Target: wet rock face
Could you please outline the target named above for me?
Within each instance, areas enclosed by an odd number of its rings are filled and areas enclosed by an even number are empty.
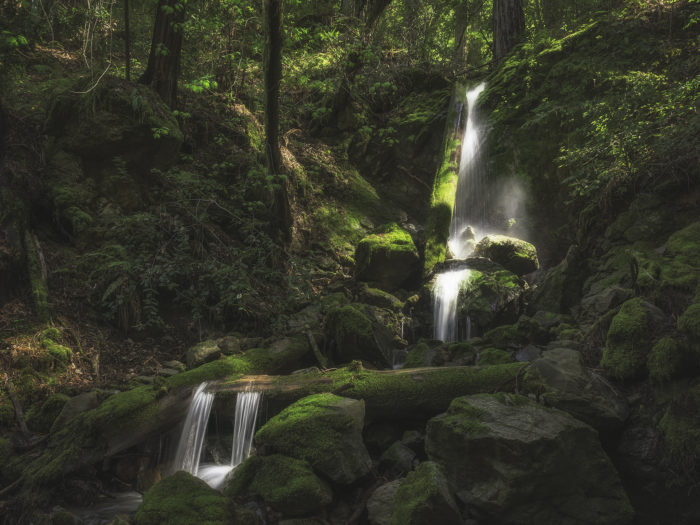
[[[595,430],[561,411],[546,408],[525,397],[505,394],[493,395],[484,394],[456,398],[446,413],[428,421],[426,447],[429,458],[442,466],[459,499],[466,503],[474,514],[496,523],[619,524],[629,523],[633,512],[617,473],[601,447]]]
[[[485,257],[502,265],[503,267],[517,275],[523,275],[539,269],[539,263],[536,248],[531,244],[523,240],[502,235],[487,235],[475,246],[474,255],[480,257]]]
[[[360,401],[328,394],[317,394],[299,400],[268,421],[256,434],[255,441],[258,446],[277,453],[308,461],[315,470],[337,483],[346,484],[352,483],[369,472],[372,462],[363,442],[361,433],[364,423],[364,401]]]

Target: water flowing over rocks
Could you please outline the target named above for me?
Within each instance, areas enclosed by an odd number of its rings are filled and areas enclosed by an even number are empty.
[[[505,524],[545,523],[570,524],[622,524],[630,522],[633,512],[616,471],[601,447],[597,434],[591,427],[558,410],[546,408],[525,397],[514,395],[484,395],[455,398],[446,413],[428,421],[426,447],[429,458],[442,466],[459,499],[464,502],[478,519]]]

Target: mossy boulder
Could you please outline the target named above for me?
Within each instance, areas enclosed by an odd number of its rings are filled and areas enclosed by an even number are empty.
[[[328,340],[333,342],[335,347],[334,358],[337,363],[348,363],[354,360],[366,360],[377,366],[391,366],[393,362],[394,334],[390,327],[395,319],[391,312],[375,307],[355,303],[331,309],[326,316],[325,332]]]
[[[474,251],[475,256],[485,257],[495,262],[517,275],[523,275],[539,269],[539,262],[536,249],[533,245],[523,240],[502,235],[487,235],[480,241],[477,244]]]
[[[700,222],[695,222],[676,232],[670,236],[665,245],[669,255],[680,257],[683,262],[697,266],[700,259]]]
[[[420,270],[420,261],[418,252],[411,236],[407,231],[392,223],[383,227],[376,233],[367,236],[361,240],[357,246],[355,254],[356,268],[356,278],[361,281],[368,282],[383,290],[390,292],[402,287],[409,286],[411,282],[415,280]]]
[[[379,486],[372,494],[367,503],[368,520],[371,525],[390,525],[396,494],[402,481],[401,478]]]
[[[431,461],[427,461],[420,464],[418,468],[403,480],[396,493],[390,525],[426,525],[430,524],[453,525],[461,525],[463,522],[460,515],[444,474],[440,465]]]
[[[650,379],[656,383],[664,383],[681,376],[694,369],[692,358],[687,348],[677,340],[671,337],[664,337],[655,343],[650,352],[647,359],[647,367]]]
[[[135,525],[160,525],[164,524],[179,525],[206,524],[211,525],[230,525],[235,522],[227,498],[201,480],[184,471],[180,471],[156,484],[147,491],[135,515]]]
[[[648,354],[652,347],[651,332],[651,314],[659,310],[640,298],[634,298],[625,302],[613,318],[607,334],[605,350],[600,364],[606,374],[610,377],[621,380],[628,380],[639,376],[644,370]]]
[[[32,411],[28,411],[27,416],[27,424],[30,429],[37,432],[48,433],[57,417],[61,412],[66,402],[70,399],[67,395],[61,394],[51,394],[44,402],[38,410]]]
[[[667,452],[676,467],[685,473],[694,473],[700,465],[700,385],[695,385],[677,398],[670,404],[659,423],[659,428],[664,439],[664,444]]]
[[[362,283],[358,294],[361,302],[367,304],[386,309],[396,312],[400,312],[404,306],[403,302],[393,295],[380,289],[369,287],[366,283]]]
[[[2,466],[0,469],[0,488],[8,485],[15,480],[21,471],[22,466],[14,452],[14,449],[10,441],[10,440],[0,437],[0,465]]]
[[[186,353],[186,363],[188,368],[193,368],[214,360],[221,356],[222,352],[217,340],[205,340],[190,347]]]
[[[235,498],[242,498],[251,495],[260,497],[273,509],[287,516],[299,516],[319,510],[333,501],[333,494],[329,485],[318,477],[307,462],[277,454],[268,456],[249,458],[235,470],[229,485],[225,491],[228,496]]]
[[[477,361],[477,365],[482,366],[502,364],[510,363],[515,361],[511,353],[497,348],[487,348],[479,352],[479,356]]]
[[[372,463],[362,439],[365,412],[364,401],[340,397],[332,394],[316,394],[304,398],[291,405],[269,420],[255,435],[255,443],[265,450],[308,461],[314,469],[336,482],[346,484],[352,483],[369,472]]]
[[[429,342],[421,341],[409,350],[403,368],[415,368],[427,366],[440,366],[449,360],[449,353],[446,345],[430,344]]]
[[[602,434],[608,434],[619,430],[623,425],[629,413],[626,401],[601,377],[592,373],[584,366],[582,356],[578,351],[568,348],[553,348],[545,351],[541,357],[532,364],[540,373],[549,390],[541,396],[546,405],[565,411],[580,420],[592,426]]]
[[[692,345],[696,347],[700,350],[700,302],[695,302],[688,307],[683,313],[678,320],[678,329],[687,336]]]
[[[511,394],[481,394],[453,399],[447,412],[431,419],[427,426],[426,450],[429,458],[442,466],[459,499],[473,508],[489,522],[506,524],[527,523],[552,523],[571,525],[583,523],[612,524],[628,523],[634,514],[614,467],[602,449],[595,430],[561,411],[545,407],[525,397]]]

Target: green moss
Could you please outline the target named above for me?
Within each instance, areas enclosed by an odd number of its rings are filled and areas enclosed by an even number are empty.
[[[344,435],[353,428],[355,422],[350,416],[338,411],[334,410],[333,406],[344,399],[329,393],[323,393],[306,397],[294,403],[272,418],[262,427],[258,431],[255,436],[256,443],[264,443],[271,444],[277,452],[308,461],[312,466],[330,457],[342,440]]]
[[[296,459],[276,454],[270,456],[249,458],[234,471],[234,475],[226,491],[227,496],[240,499],[248,495],[260,496],[270,507],[285,515],[294,516],[306,514],[317,510],[331,503],[333,495],[329,486],[315,475],[306,461]]]
[[[500,348],[506,348],[512,345],[518,345],[524,343],[526,340],[523,334],[520,333],[516,324],[510,325],[502,325],[490,330],[484,334],[484,339],[494,345]]]
[[[539,263],[536,248],[531,244],[523,240],[511,237],[500,235],[488,235],[481,240],[476,246],[474,255],[486,257],[499,264],[508,270],[518,275],[526,274],[539,269]]]
[[[647,314],[643,300],[638,297],[625,302],[613,319],[608,331],[604,353],[600,364],[607,375],[616,379],[631,379],[637,376],[644,367],[651,344],[649,338],[649,328]]]
[[[659,423],[659,428],[663,436],[666,448],[671,458],[677,467],[687,473],[695,472],[700,456],[700,385],[696,385],[671,404]]]
[[[137,511],[135,517],[135,525],[161,525],[165,524],[174,525],[228,525],[233,522],[227,499],[217,491],[208,486],[205,482],[185,472],[181,471],[164,479],[149,489]]]
[[[700,256],[700,222],[695,222],[670,236],[666,243],[666,247],[669,253],[676,256],[681,257],[683,261],[697,266]]]
[[[419,259],[417,250],[410,234],[395,223],[391,223],[378,228],[376,232],[363,238],[358,244],[355,252],[356,272],[357,279],[374,283],[379,287],[386,290],[392,291],[405,284],[408,279],[413,277],[418,267]]]
[[[480,352],[477,364],[483,366],[502,364],[510,363],[514,361],[514,359],[510,353],[500,349],[494,348],[486,348]]]
[[[27,229],[24,236],[24,247],[27,261],[27,265],[34,303],[38,320],[41,322],[48,322],[50,318],[50,311],[48,301],[48,291],[45,279],[43,275],[42,268],[35,242],[34,236]]]
[[[700,302],[697,302],[690,305],[683,313],[678,320],[678,328],[687,335],[692,344],[696,344],[700,343]]]
[[[657,383],[664,383],[682,375],[689,363],[687,352],[676,340],[670,337],[664,337],[657,342],[652,348],[647,360],[647,368],[649,372],[650,379]]]
[[[462,522],[450,494],[448,485],[440,466],[436,463],[427,461],[420,464],[416,470],[408,474],[397,491],[390,523],[392,525],[418,525],[422,523],[433,523],[452,524]]]
[[[0,428],[3,428],[7,429],[11,428],[14,423],[15,419],[15,415],[13,406],[9,399],[5,395],[0,395]]]
[[[54,421],[61,411],[66,402],[68,401],[69,397],[63,394],[51,394],[37,411],[27,413],[27,423],[28,427],[37,432],[48,433],[50,430]]]
[[[432,366],[431,362],[426,363],[426,354],[430,352],[431,348],[426,343],[422,342],[414,346],[408,353],[403,368],[416,368],[426,366]]]
[[[3,468],[0,468],[0,486],[4,486],[15,480],[18,473],[15,463],[12,461],[14,456],[14,450],[9,440],[4,438],[0,437],[0,464]]]

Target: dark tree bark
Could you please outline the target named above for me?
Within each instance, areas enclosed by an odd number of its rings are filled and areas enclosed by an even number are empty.
[[[131,80],[130,62],[130,31],[129,8],[129,0],[124,0],[124,15],[125,35],[124,39],[125,47],[125,72],[126,80],[129,81]]]
[[[279,144],[279,95],[282,70],[281,62],[282,40],[282,0],[264,0],[263,8],[264,12],[265,47],[264,54],[265,97],[264,102],[265,152],[266,167],[271,174],[281,175],[283,169]],[[290,240],[292,221],[288,197],[286,181],[282,180],[273,192],[272,201],[272,214],[273,230],[285,243]]]
[[[150,85],[170,107],[175,107],[177,99],[177,83],[179,74],[182,43],[182,25],[184,21],[185,9],[185,0],[158,0],[152,43],[146,70],[140,80],[142,84]]]
[[[521,41],[525,28],[523,8],[522,0],[494,0],[493,7],[493,21],[494,43],[493,48],[494,60],[498,61],[506,55],[515,45]]]

